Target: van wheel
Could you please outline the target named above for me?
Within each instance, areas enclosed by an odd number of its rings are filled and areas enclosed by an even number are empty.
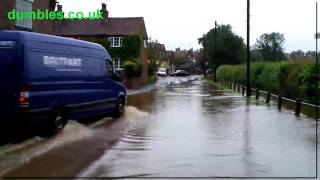
[[[54,134],[58,132],[63,129],[67,122],[67,119],[66,114],[63,110],[59,109],[55,110],[53,110],[51,116],[50,115],[49,126],[49,132],[50,134]]]
[[[114,112],[112,116],[113,117],[117,118],[122,116],[124,114],[125,108],[125,103],[124,99],[121,98],[120,100],[119,98],[116,104],[116,106]]]

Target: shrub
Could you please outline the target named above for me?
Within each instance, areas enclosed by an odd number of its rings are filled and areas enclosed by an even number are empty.
[[[303,67],[302,72],[299,76],[300,85],[299,88],[300,97],[304,98],[302,99],[306,99],[310,102],[311,102],[315,103],[316,101],[315,91],[316,87],[316,80],[315,71],[316,67],[315,63],[311,64],[307,64],[307,65]],[[318,87],[318,91],[320,94],[320,84]],[[318,97],[318,100],[320,100],[320,97]]]
[[[265,67],[262,72],[259,76],[255,77],[256,80],[257,78],[256,84],[253,84],[253,86],[259,87],[262,89],[269,90],[273,92],[274,93],[279,93],[280,91],[279,87],[279,83],[278,79],[280,70],[280,64],[278,63],[268,63]]]
[[[157,68],[157,65],[155,63],[151,62],[148,66],[148,74],[149,76],[153,76],[154,75]]]
[[[251,70],[251,80],[252,86],[261,89],[275,93],[281,93],[283,96],[294,99],[299,97],[308,102],[315,103],[316,98],[315,95],[316,82],[315,71],[315,63],[312,61],[285,61],[281,62],[260,62],[252,63]],[[240,65],[224,65],[219,67],[217,71],[217,78],[243,84],[246,82],[246,64]],[[319,88],[319,93],[320,91],[320,85]]]
[[[126,60],[124,64],[124,68],[125,74],[127,78],[137,78],[141,77],[141,76],[143,72],[143,64],[138,60]]]
[[[251,76],[251,78],[250,76],[253,85],[254,83],[258,88],[262,88],[262,87],[258,82],[258,77],[260,77],[262,73],[263,72],[265,67],[266,67],[266,63],[254,63],[253,65],[252,63]],[[246,81],[245,79],[244,81]]]
[[[125,74],[126,77],[130,78],[134,77],[135,73],[137,70],[137,66],[135,62],[130,61],[126,61],[124,64],[124,68]]]

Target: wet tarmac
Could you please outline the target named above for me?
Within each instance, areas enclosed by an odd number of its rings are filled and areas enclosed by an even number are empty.
[[[236,93],[212,86],[196,77],[191,79],[183,78],[161,78],[156,86],[151,86],[143,90],[130,92],[125,116],[118,119],[107,118],[87,124],[80,124],[73,121],[69,122],[63,131],[54,137],[48,138],[33,137],[16,144],[9,144],[0,146],[0,176],[11,177],[271,177],[316,177],[316,121],[310,116],[302,115],[298,118],[290,109],[279,112],[277,106],[265,104],[263,100],[247,99]]]

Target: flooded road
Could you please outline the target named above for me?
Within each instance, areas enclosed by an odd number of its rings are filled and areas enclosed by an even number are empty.
[[[315,120],[303,115],[297,118],[292,111],[286,110],[279,112],[276,105],[267,106],[262,100],[248,99],[230,91],[220,89],[197,78],[190,80],[183,78],[161,78],[155,87],[150,87],[145,91],[133,91],[132,95],[128,97],[128,105],[125,116],[117,120],[108,118],[86,125],[70,122],[63,132],[52,138],[46,139],[36,137],[15,145],[7,145],[0,147],[0,175],[8,177],[151,177],[316,177],[316,125]]]

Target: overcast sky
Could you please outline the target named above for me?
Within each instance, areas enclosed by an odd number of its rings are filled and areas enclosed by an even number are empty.
[[[246,39],[246,0],[58,0],[63,6],[64,12],[73,11],[94,11],[101,8],[101,3],[106,2],[110,17],[144,17],[148,34],[151,38],[165,44],[167,49],[174,49],[178,47],[185,49],[193,48],[197,50],[200,46],[196,40],[210,29],[214,27],[214,21],[217,20],[219,24],[230,24],[233,28],[234,32]],[[315,50],[315,42],[314,38],[315,30],[315,0],[251,0],[251,44],[254,44],[257,38],[263,33],[276,32],[284,33],[286,39],[285,50],[287,52],[298,49],[307,50]]]

